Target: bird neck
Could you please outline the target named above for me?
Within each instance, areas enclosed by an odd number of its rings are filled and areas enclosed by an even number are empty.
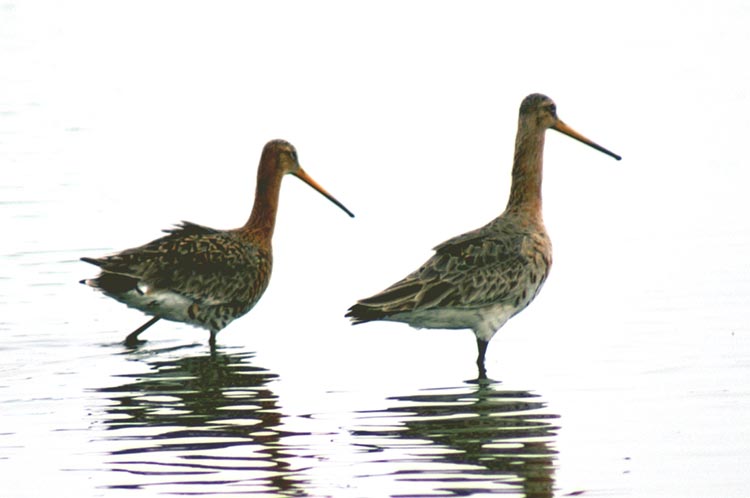
[[[250,236],[257,242],[267,244],[270,248],[271,240],[275,227],[280,190],[283,174],[276,164],[277,158],[267,158],[264,153],[258,170],[255,197],[251,214],[246,224],[241,230],[245,234]]]
[[[533,214],[541,218],[542,202],[541,188],[542,184],[543,156],[545,129],[538,129],[526,130],[520,125],[516,140],[511,189],[506,211],[521,211]]]

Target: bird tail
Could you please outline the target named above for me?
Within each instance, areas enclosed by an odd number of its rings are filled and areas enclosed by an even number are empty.
[[[351,319],[353,325],[354,325],[371,321],[383,319],[387,314],[378,308],[360,302],[350,307],[345,316]]]
[[[85,257],[81,257],[80,259],[85,262],[96,266],[101,267],[104,265],[104,261],[100,259]]]
[[[350,308],[348,312],[345,316],[351,318],[353,324],[357,324],[375,320],[382,320],[396,313],[411,311],[415,308],[422,286],[420,282],[408,279],[404,279],[381,292],[373,296],[360,300]]]
[[[87,285],[94,288],[99,289],[108,294],[117,296],[135,290],[140,292],[138,288],[138,279],[128,276],[114,273],[102,272],[98,277],[90,279],[81,280],[80,283]]]

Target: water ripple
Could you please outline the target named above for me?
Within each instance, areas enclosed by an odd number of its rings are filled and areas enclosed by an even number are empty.
[[[362,426],[354,432],[362,444],[383,454],[380,461],[393,468],[398,480],[421,484],[414,493],[424,496],[487,494],[519,494],[528,498],[553,497],[555,451],[552,444],[558,428],[550,422],[559,416],[545,412],[545,404],[538,395],[525,391],[498,389],[499,384],[489,382],[469,387],[436,389],[417,394],[390,398],[394,404],[385,411],[359,413]],[[393,458],[393,449],[397,449],[397,458]]]
[[[294,483],[284,477],[289,471],[278,441],[289,433],[280,429],[282,416],[277,407],[277,397],[267,386],[277,375],[249,363],[253,355],[249,353],[230,354],[216,352],[173,359],[149,361],[149,372],[122,376],[128,381],[115,387],[96,389],[109,400],[100,421],[107,428],[102,443],[108,447],[108,468],[122,477],[109,488],[135,488],[158,487],[161,492],[185,492],[198,485],[203,493],[226,493],[228,484],[244,491],[293,493]]]
[[[164,494],[212,494],[255,493],[279,496],[462,496],[474,494],[500,494],[542,498],[554,496],[556,415],[550,413],[539,395],[527,391],[501,389],[501,384],[489,382],[426,390],[381,400],[384,407],[373,410],[325,411],[299,416],[286,415],[270,385],[278,376],[251,363],[254,354],[219,352],[185,355],[185,351],[162,351],[156,356],[133,356],[134,361],[145,363],[149,370],[114,377],[125,382],[94,390],[101,402],[98,422],[103,429],[94,443],[105,455],[106,489],[155,489]]]

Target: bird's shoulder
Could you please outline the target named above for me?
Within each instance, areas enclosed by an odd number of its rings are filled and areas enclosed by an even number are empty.
[[[546,279],[551,261],[551,248],[546,232],[509,223],[494,221],[485,226],[450,239],[435,247],[435,254],[405,280],[421,283],[421,293],[440,297],[431,301],[438,306],[465,305],[481,305],[494,302],[502,302],[529,285],[540,285]]]
[[[511,263],[523,256],[524,248],[528,244],[527,240],[531,232],[515,225],[503,222],[503,219],[496,219],[484,226],[449,239],[434,247],[434,256],[427,263],[441,267],[449,264],[461,266],[457,269],[465,271],[474,266],[483,266],[501,263]]]
[[[239,267],[262,266],[271,260],[271,255],[267,250],[243,240],[236,231],[215,229],[189,222],[183,222],[175,227],[164,230],[165,235],[140,246],[124,250],[115,254],[90,261],[106,271],[147,278],[156,276],[174,275],[178,279],[185,274],[228,273]]]
[[[259,256],[264,252],[262,248],[241,238],[236,230],[219,230],[188,222],[183,222],[175,227],[165,230],[166,235],[142,246],[124,251],[120,255],[139,255],[143,257],[169,258],[193,260],[197,264],[212,264],[229,263],[235,260],[242,260]]]

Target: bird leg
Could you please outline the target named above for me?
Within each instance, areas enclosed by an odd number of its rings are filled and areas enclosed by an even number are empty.
[[[477,359],[478,375],[478,379],[487,379],[485,364],[485,356],[488,345],[488,341],[486,341],[477,337],[478,356]]]
[[[213,330],[210,331],[209,345],[212,351],[215,349],[216,343],[216,339],[217,331]]]
[[[129,334],[124,341],[125,345],[130,346],[135,346],[139,341],[138,337],[140,333],[141,333],[147,329],[152,325],[158,321],[161,317],[155,316],[148,321],[144,324]]]

